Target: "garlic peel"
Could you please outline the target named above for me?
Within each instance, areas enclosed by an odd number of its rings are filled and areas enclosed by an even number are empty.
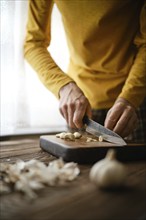
[[[45,164],[45,163],[35,159],[25,162],[21,160],[19,160],[14,164],[10,164],[0,163],[0,175],[1,179],[0,184],[0,194],[3,193],[7,193],[11,192],[11,185],[13,184],[15,192],[16,191],[22,191],[27,197],[31,199],[36,199],[37,195],[35,191],[43,188],[48,185],[49,186],[54,186],[65,185],[67,182],[72,181],[77,178],[77,177],[80,173],[80,169],[78,167],[77,163],[72,162],[68,163],[65,163],[62,158],[61,158],[48,163],[50,164]]]

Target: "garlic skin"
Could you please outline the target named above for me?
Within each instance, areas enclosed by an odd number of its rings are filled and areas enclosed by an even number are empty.
[[[110,149],[107,154],[105,158],[94,164],[90,171],[89,176],[90,180],[95,183],[95,184],[101,188],[115,188],[122,187],[125,183],[127,175],[126,169],[122,163],[116,160],[115,155],[115,151],[112,149]]]

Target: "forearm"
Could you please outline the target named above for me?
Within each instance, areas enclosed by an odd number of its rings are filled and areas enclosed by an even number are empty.
[[[46,49],[49,47],[51,39],[51,17],[53,5],[53,1],[51,0],[48,1],[44,0],[39,1],[37,0],[29,0],[28,17],[27,29],[25,41],[24,46],[24,55],[26,59],[29,63],[35,70],[43,83],[52,93],[58,97],[58,93],[61,87],[69,82],[73,80],[66,75],[56,64],[52,58],[48,50]]]
[[[142,102],[144,98],[146,95],[146,49],[144,44],[139,50],[136,57],[133,65],[130,71],[129,75],[127,79],[120,95],[118,96],[127,100],[134,106],[137,108]]]
[[[34,45],[38,43],[33,42],[33,47],[26,43],[25,46],[25,58],[34,69],[37,72],[38,76],[44,85],[58,98],[59,96],[59,92],[60,88],[73,80],[62,71],[56,64],[52,58],[50,54],[47,49],[43,46],[39,45]]]
[[[129,73],[129,75],[124,86],[120,95],[118,96],[127,100],[133,105],[136,107],[137,107],[141,104],[143,100],[146,95],[146,21],[145,16],[146,0],[144,0],[143,6],[140,15],[140,20],[139,22],[140,26],[136,36],[134,40],[134,43],[137,48],[137,54],[135,58],[134,62]]]

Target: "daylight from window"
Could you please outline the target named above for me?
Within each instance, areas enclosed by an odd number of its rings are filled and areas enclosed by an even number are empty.
[[[65,126],[66,124],[59,111],[59,103],[55,96],[49,91],[48,91],[40,81],[36,73],[24,59],[23,50],[23,46],[25,35],[27,20],[27,16],[28,2],[19,0],[15,1],[14,0],[10,1],[0,0],[1,8],[1,39],[0,43],[1,49],[1,135],[6,134],[16,133],[21,130],[25,130],[28,134],[31,129],[36,129],[40,130],[52,126]],[[52,19],[51,40],[51,44],[48,49],[55,61],[64,72],[66,71],[69,57],[63,28],[60,14],[55,5],[53,9]]]

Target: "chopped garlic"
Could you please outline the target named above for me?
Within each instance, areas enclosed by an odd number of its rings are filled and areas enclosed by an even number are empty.
[[[65,138],[66,139],[68,139],[74,141],[75,140],[75,136],[71,133],[66,133]]]
[[[65,134],[65,132],[61,132],[63,133],[56,134],[56,137],[63,139],[65,139],[66,132]]]
[[[87,138],[86,142],[96,142],[98,140],[88,137]]]
[[[82,138],[81,137],[82,135],[78,132],[74,132],[74,135],[76,139]]]
[[[103,142],[103,136],[100,135],[99,138],[99,142]]]
[[[78,132],[73,133],[75,134],[68,132],[61,132],[63,133],[56,134],[56,137],[67,140],[75,141],[73,140],[77,139],[81,138],[82,135]]]

